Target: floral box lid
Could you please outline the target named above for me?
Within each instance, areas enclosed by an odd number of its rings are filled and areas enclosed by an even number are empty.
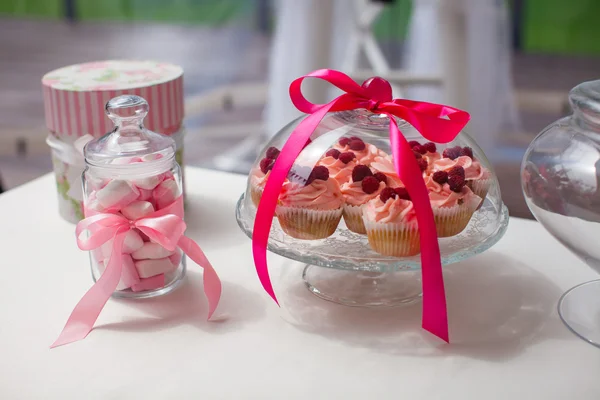
[[[150,112],[145,121],[148,129],[165,134],[172,134],[179,130],[184,116],[183,69],[179,66],[167,63],[148,61],[111,60],[72,65],[52,71],[44,75],[42,79],[46,124],[49,130],[58,136],[71,136],[76,137],[90,134],[96,137],[100,137],[112,129],[112,124],[106,115],[104,109],[105,105],[111,98],[125,94],[132,94],[140,96],[147,100],[150,106]]]

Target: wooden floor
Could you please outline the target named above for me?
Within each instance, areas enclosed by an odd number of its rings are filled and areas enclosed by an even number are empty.
[[[191,98],[222,85],[239,82],[262,82],[266,79],[269,49],[269,38],[243,27],[209,28],[190,26],[113,23],[89,23],[72,25],[56,22],[0,19],[0,88],[0,172],[7,187],[14,187],[51,170],[49,152],[44,140],[47,133],[44,122],[40,80],[43,74],[53,69],[70,64],[96,60],[121,58],[162,60],[182,65],[185,71],[185,98]],[[519,164],[523,150],[536,133],[549,123],[563,115],[567,91],[578,82],[594,79],[600,68],[600,60],[592,58],[525,55],[514,56],[513,68],[524,125],[524,131],[507,135],[502,142],[509,149],[508,156],[499,157],[495,166],[501,184],[503,197],[513,215],[530,216],[529,211],[524,203],[519,184]],[[213,157],[236,144],[239,139],[213,137],[209,139],[189,135],[186,141],[186,162],[191,165],[211,166]],[[194,132],[200,126],[246,122],[259,126],[262,109],[255,105],[241,109],[221,110],[211,115],[188,115],[186,123]]]

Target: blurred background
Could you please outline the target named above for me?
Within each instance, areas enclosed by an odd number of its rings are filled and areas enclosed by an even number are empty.
[[[450,104],[470,111],[474,117],[467,130],[479,141],[496,168],[505,201],[512,215],[529,217],[519,184],[519,166],[526,147],[539,131],[560,117],[569,114],[568,91],[578,83],[598,78],[600,67],[600,26],[596,21],[600,6],[597,0],[437,0],[105,0],[0,0],[0,175],[5,191],[51,171],[40,79],[46,72],[70,64],[109,59],[148,59],[180,64],[185,70],[186,125],[185,164],[246,174],[262,142],[297,114],[288,100],[287,87],[293,78],[318,68],[338,68],[360,80],[377,74],[393,82],[397,96]],[[310,100],[325,102],[334,94],[321,85],[308,86]]]

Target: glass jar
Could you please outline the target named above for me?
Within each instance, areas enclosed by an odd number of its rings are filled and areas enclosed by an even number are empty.
[[[600,80],[580,84],[570,91],[569,99],[573,110],[573,115],[561,119],[548,126],[533,140],[526,152],[521,169],[522,188],[528,205],[535,218],[557,239],[591,267],[600,272],[600,249],[597,243],[597,239],[600,232]],[[600,281],[594,281],[575,288],[566,293],[560,301],[559,310],[561,317],[570,329],[586,340],[600,347],[600,322],[597,317],[600,313]]]
[[[173,138],[144,129],[143,120],[149,109],[148,103],[141,97],[133,95],[124,95],[111,99],[106,106],[106,113],[116,126],[112,132],[87,144],[84,151],[86,167],[83,176],[84,210],[86,218],[101,213],[113,213],[133,221],[150,216],[157,216],[155,212],[177,209],[182,197],[182,181],[181,170],[176,160],[176,145]],[[151,297],[169,292],[181,282],[185,274],[185,258],[180,249],[170,251],[153,241],[138,229],[131,229],[127,234],[121,253],[123,269],[120,282],[114,295],[120,297]],[[112,239],[90,253],[91,265],[94,280],[99,279],[113,251]],[[176,210],[168,212],[177,214]]]

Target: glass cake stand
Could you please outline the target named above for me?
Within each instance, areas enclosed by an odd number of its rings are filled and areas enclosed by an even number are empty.
[[[323,299],[348,306],[367,307],[392,307],[415,302],[421,298],[420,264],[420,255],[406,258],[399,258],[381,255],[370,249],[366,235],[357,234],[348,230],[342,220],[335,233],[326,239],[316,240],[302,240],[293,238],[283,232],[276,218],[274,218],[267,250],[284,257],[306,264],[301,277],[309,291]],[[494,201],[495,193],[490,193],[479,210],[475,212],[469,224],[464,231],[453,237],[439,239],[443,265],[455,263],[478,254],[490,248],[502,237],[506,230],[509,218],[507,208],[500,202]],[[251,239],[256,208],[244,199],[245,195],[242,195],[236,206],[236,219],[241,229]]]

